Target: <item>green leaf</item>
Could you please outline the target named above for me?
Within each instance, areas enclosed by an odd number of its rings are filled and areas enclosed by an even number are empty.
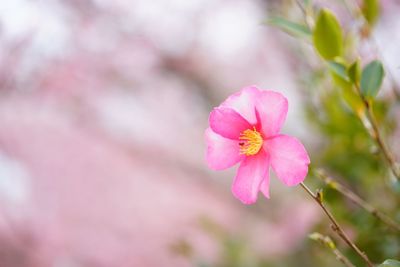
[[[381,62],[377,60],[375,60],[371,62],[363,69],[361,76],[361,91],[362,95],[368,98],[372,98],[376,96],[382,84],[383,79],[385,74],[383,66]]]
[[[336,246],[332,240],[329,236],[325,236],[317,232],[316,232],[309,234],[308,238],[309,237],[312,240],[319,242],[332,249],[336,249]]]
[[[314,232],[310,234],[309,233],[308,237],[313,240],[316,241],[318,241],[324,238],[325,237],[321,234],[317,232]]]
[[[322,9],[319,13],[317,18],[316,25],[313,32],[313,42],[315,47],[318,52],[324,59],[329,60],[341,55],[343,50],[343,36],[341,28],[339,23],[334,14],[330,11],[326,9]]]
[[[343,99],[351,108],[354,112],[358,113],[363,110],[364,104],[359,96],[354,89],[352,82],[348,74],[347,68],[343,61],[328,61],[328,67],[334,83],[340,89],[341,95]]]
[[[390,259],[385,260],[382,264],[381,264],[377,267],[400,267],[400,262],[396,260]]]
[[[324,196],[323,194],[323,190],[321,189],[317,189],[316,194],[317,199],[322,203],[323,201]]]
[[[370,25],[374,25],[378,19],[379,17],[380,11],[379,0],[364,0],[363,3],[362,7],[362,11],[363,15]]]
[[[272,17],[265,22],[269,24],[275,26],[292,35],[299,37],[307,38],[311,38],[311,32],[309,28],[307,26],[293,22],[287,20],[281,17]]]
[[[359,83],[361,76],[361,64],[359,59],[358,59],[348,68],[347,72],[348,78],[349,76],[350,81],[357,85]]]
[[[348,76],[347,73],[347,69],[345,65],[341,63],[334,61],[329,61],[328,64],[329,69],[341,78],[346,81],[350,81]]]

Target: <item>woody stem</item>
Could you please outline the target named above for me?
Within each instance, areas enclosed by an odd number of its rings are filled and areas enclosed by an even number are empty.
[[[349,238],[332,214],[325,206],[322,200],[321,194],[317,193],[318,194],[314,194],[304,183],[300,183],[300,184],[305,191],[313,198],[322,209],[332,223],[331,227],[334,232],[351,248],[365,261],[368,267],[374,267],[373,263],[369,260],[368,256],[357,247]]]
[[[343,185],[333,178],[328,176],[323,170],[319,169],[315,171],[315,176],[323,181],[327,185],[331,188],[339,192],[346,197],[356,204],[361,207],[394,230],[400,232],[400,224],[394,220],[384,213],[380,211],[370,204],[348,188]]]

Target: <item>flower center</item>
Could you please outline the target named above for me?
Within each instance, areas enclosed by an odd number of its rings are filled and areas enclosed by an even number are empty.
[[[240,139],[239,143],[240,149],[240,154],[243,154],[247,156],[254,155],[258,153],[261,148],[263,144],[263,140],[261,135],[253,126],[253,129],[248,129],[242,132],[240,135],[239,139]]]

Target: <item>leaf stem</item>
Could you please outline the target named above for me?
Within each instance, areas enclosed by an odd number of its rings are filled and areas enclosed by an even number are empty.
[[[370,204],[364,200],[355,193],[333,178],[329,176],[322,170],[319,169],[315,171],[316,177],[320,179],[328,186],[337,191],[368,212],[378,219],[380,220],[391,228],[395,230],[400,232],[400,224],[395,221],[384,213],[378,210]]]
[[[372,106],[366,99],[362,96],[359,84],[356,83],[355,86],[359,95],[362,100],[367,111],[367,117],[372,127],[372,131],[368,131],[372,137],[378,145],[390,167],[390,168],[396,179],[400,181],[400,168],[396,162],[394,156],[387,147],[383,140],[382,136],[380,133],[377,122],[373,113]],[[397,91],[398,87],[396,82],[390,70],[388,70],[391,81],[393,85],[392,88],[394,93],[397,100],[400,100],[400,93]],[[383,62],[385,61],[383,56],[373,35],[370,39],[374,42],[376,52],[379,56]],[[354,3],[353,9],[355,13],[362,14],[362,11],[360,7],[357,3]],[[354,15],[349,5],[348,1],[343,1],[350,15]],[[364,123],[363,119],[361,118],[362,122]],[[365,127],[369,130],[367,126]],[[364,18],[365,23],[366,22]]]
[[[352,264],[350,260],[341,252],[336,248],[336,246],[332,240],[329,236],[325,236],[321,234],[317,233],[312,233],[309,237],[314,240],[319,242],[329,248],[335,255],[337,259],[338,260],[343,263],[346,267],[356,267],[356,266]]]
[[[357,247],[349,238],[332,214],[325,206],[322,200],[322,197],[320,193],[314,194],[304,183],[300,183],[301,187],[313,198],[322,209],[332,223],[331,227],[334,232],[336,232],[339,237],[351,248],[365,261],[368,267],[374,267],[374,264],[369,260],[368,256]]]
[[[358,84],[355,85],[357,92],[363,103],[365,107],[366,111],[366,115],[360,114],[360,118],[364,126],[367,130],[371,137],[372,137],[379,147],[392,172],[396,179],[400,181],[400,169],[392,153],[387,146],[383,139],[383,137],[379,129],[378,124],[373,112],[372,105],[361,93],[361,90]]]
[[[396,161],[393,155],[385,143],[381,134],[379,130],[377,121],[373,113],[372,106],[366,99],[362,97],[362,99],[366,108],[367,115],[367,119],[368,119],[371,125],[371,130],[373,131],[369,131],[371,136],[375,141],[379,147],[392,172],[398,181],[399,179],[400,181],[400,171]]]

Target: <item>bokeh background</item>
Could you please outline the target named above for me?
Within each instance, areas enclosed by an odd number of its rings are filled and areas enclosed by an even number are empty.
[[[331,235],[328,223],[318,208],[299,187],[287,188],[273,177],[270,201],[260,196],[257,205],[245,206],[231,196],[230,187],[235,171],[213,172],[206,167],[204,135],[210,110],[232,93],[245,86],[253,84],[285,94],[289,100],[289,114],[283,132],[299,137],[310,152],[312,164],[324,167],[350,186],[366,189],[364,195],[396,218],[399,199],[396,189],[389,189],[391,181],[359,121],[340,100],[311,46],[262,23],[270,16],[280,15],[297,19],[301,17],[301,1],[195,0],[5,0],[0,2],[0,267],[51,267],[266,266],[341,266],[330,252],[306,237],[316,229]],[[391,74],[379,96],[381,121],[387,121],[388,142],[395,152],[400,148],[400,133],[396,126],[400,113],[392,88],[399,81],[400,38],[399,1],[381,1],[382,12],[371,41],[358,43],[361,54],[366,61],[379,56]],[[373,218],[333,192],[327,191],[327,197],[356,240],[377,260],[399,256],[399,239]],[[336,11],[343,26],[350,32],[357,26],[347,1],[314,1],[315,8],[327,6]],[[368,227],[379,228],[380,240],[368,234]],[[312,176],[306,183],[318,185]],[[362,225],[361,229],[354,229],[354,225]]]

